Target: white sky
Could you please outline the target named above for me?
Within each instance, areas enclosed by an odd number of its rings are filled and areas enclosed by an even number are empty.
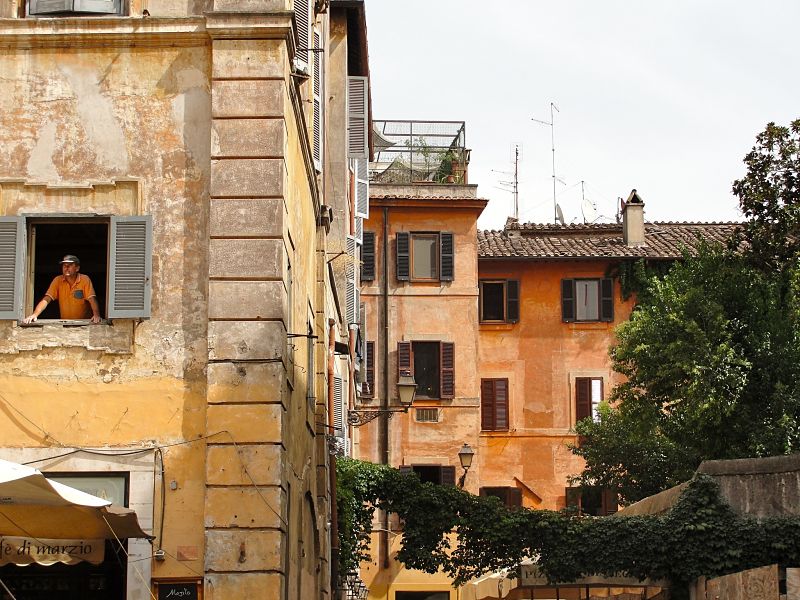
[[[636,187],[646,204],[646,220],[699,221],[739,220],[738,205],[730,190],[732,181],[744,174],[743,158],[769,120],[783,125],[800,116],[800,2],[796,0],[665,0],[659,1],[585,0],[540,2],[536,0],[366,0],[373,108],[375,119],[465,120],[467,145],[472,151],[469,182],[479,184],[478,195],[491,200],[479,223],[482,228],[500,228],[512,210],[511,193],[500,189],[499,182],[512,177],[494,171],[512,171],[513,144],[521,144],[523,157],[520,167],[520,220],[553,223],[550,127],[531,122],[531,118],[549,121],[551,100],[561,110],[555,114],[556,175],[566,183],[557,183],[557,198],[567,222],[581,222],[581,180],[585,181],[585,197],[596,205],[598,214],[614,219],[617,196],[625,198]]]

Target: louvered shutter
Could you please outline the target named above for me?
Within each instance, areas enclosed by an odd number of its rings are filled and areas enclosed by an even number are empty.
[[[576,421],[579,421],[592,415],[591,388],[591,384],[592,380],[589,378],[576,378],[575,382],[576,396]]]
[[[344,437],[346,419],[343,398],[343,382],[342,377],[334,376],[334,424],[335,436],[340,437]]]
[[[616,513],[618,510],[618,500],[617,495],[614,491],[604,487],[601,491],[601,505],[602,515],[608,515]]]
[[[570,279],[563,279],[561,283],[562,319],[565,322],[571,322],[575,320],[575,310],[576,306],[575,297],[575,291],[574,280]]]
[[[71,12],[73,9],[73,0],[29,0],[28,14],[33,16],[36,15],[65,12]]]
[[[454,281],[454,238],[453,233],[447,232],[442,232],[439,237],[440,239],[440,281]]]
[[[402,465],[398,467],[398,470],[403,474],[410,474],[414,472],[412,466],[408,465]]]
[[[119,14],[120,12],[121,0],[74,0],[73,10],[79,12],[101,14]]]
[[[355,191],[356,195],[355,210],[356,216],[361,217],[365,219],[369,218],[369,180],[368,161],[365,159],[355,159]]]
[[[21,317],[21,291],[23,282],[24,232],[24,217],[0,217],[0,319],[17,319]]]
[[[580,512],[581,508],[582,488],[578,487],[565,487],[565,501],[566,507]]]
[[[111,216],[111,235],[109,269],[109,297],[108,318],[149,318],[151,314],[152,241],[152,221],[150,216],[137,216],[131,217]]]
[[[497,430],[508,430],[508,379],[497,379],[493,381],[494,387],[494,428]]]
[[[311,40],[311,30],[312,26],[311,11],[311,0],[294,0],[294,13],[296,29],[296,39],[297,49],[295,57],[295,68],[304,73],[308,74],[309,66],[309,51]]]
[[[348,76],[347,92],[348,134],[347,140],[348,148],[348,157],[368,160],[369,147],[368,136],[368,77]]]
[[[409,376],[414,377],[414,367],[412,343],[410,342],[398,342],[397,349],[398,377]]]
[[[396,235],[396,276],[397,280],[406,281],[410,280],[410,234],[406,232],[398,232]]]
[[[518,322],[520,317],[519,280],[508,280],[506,283],[506,321],[514,323]]]
[[[456,485],[455,468],[454,466],[441,466],[440,477],[441,485],[449,485],[454,486]]]
[[[506,489],[508,491],[506,503],[509,508],[513,508],[522,507],[522,493],[520,489],[516,487],[510,487]]]
[[[354,217],[354,226],[355,230],[354,232],[354,236],[358,244],[363,244],[363,219],[359,217]]]
[[[346,240],[347,263],[345,268],[346,276],[346,282],[345,317],[348,324],[357,323],[359,315],[358,313],[359,307],[357,301],[358,291],[355,278],[356,252],[356,240],[352,237],[348,236]]]
[[[324,88],[323,85],[324,68],[323,61],[323,52],[313,52],[313,155],[314,165],[317,172],[322,172],[323,164],[324,125],[323,104],[322,100]],[[319,32],[315,29],[313,33],[314,45],[314,49],[322,49],[322,38]]]
[[[360,275],[361,281],[374,281],[375,277],[376,262],[375,251],[375,232],[369,231],[363,231],[363,243],[361,251],[361,273]]]
[[[375,341],[368,341],[366,344],[366,349],[365,368],[366,372],[365,377],[366,390],[362,389],[362,395],[372,397],[375,393],[375,364],[374,360],[375,356]]]
[[[454,348],[454,344],[449,342],[440,342],[440,398],[445,399],[453,399],[455,395],[454,366],[455,361]]]
[[[614,316],[613,289],[613,279],[609,278],[605,278],[601,280],[600,309],[600,320],[609,322],[613,321]]]
[[[493,380],[484,378],[481,382],[481,429],[485,431],[490,431],[495,429],[495,401]]]

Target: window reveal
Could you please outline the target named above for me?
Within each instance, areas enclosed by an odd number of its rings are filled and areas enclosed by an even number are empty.
[[[601,279],[563,279],[561,283],[562,318],[563,322],[588,322],[597,321],[612,322],[614,318],[613,313],[613,281],[610,277]]]
[[[480,322],[507,322],[514,323],[519,320],[519,280],[500,280],[494,281],[486,280],[479,283],[480,301]]]
[[[450,342],[405,341],[407,342],[398,342],[397,351],[398,377],[409,376],[414,377],[417,386],[416,395],[420,397],[432,398],[451,399],[455,397],[455,358],[454,344]]]
[[[420,233],[398,232],[396,236],[396,278],[400,281],[452,281],[454,277],[454,241],[453,234],[449,232],[426,232]]]
[[[588,417],[596,421],[599,419],[598,412],[598,407],[603,398],[603,378],[594,378],[582,377],[575,380],[576,398],[576,422]]]

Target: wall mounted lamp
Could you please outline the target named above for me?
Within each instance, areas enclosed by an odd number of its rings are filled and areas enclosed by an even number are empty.
[[[475,452],[467,443],[464,443],[461,449],[459,450],[458,455],[463,472],[458,482],[458,488],[463,489],[467,473],[472,464],[473,459]]]
[[[397,384],[398,394],[400,406],[381,409],[355,409],[349,410],[347,418],[348,424],[355,427],[359,427],[373,420],[382,415],[386,415],[389,419],[396,413],[407,413],[413,402],[417,386],[416,382],[412,376],[403,375],[399,377]]]

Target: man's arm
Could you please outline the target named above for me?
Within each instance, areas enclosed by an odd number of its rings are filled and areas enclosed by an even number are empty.
[[[95,324],[100,323],[101,319],[99,308],[99,305],[95,296],[91,296],[88,300],[92,310],[91,322]]]
[[[41,301],[37,305],[32,313],[27,317],[23,319],[23,323],[28,324],[37,321],[38,317],[45,309],[51,300],[49,296],[45,295]]]

